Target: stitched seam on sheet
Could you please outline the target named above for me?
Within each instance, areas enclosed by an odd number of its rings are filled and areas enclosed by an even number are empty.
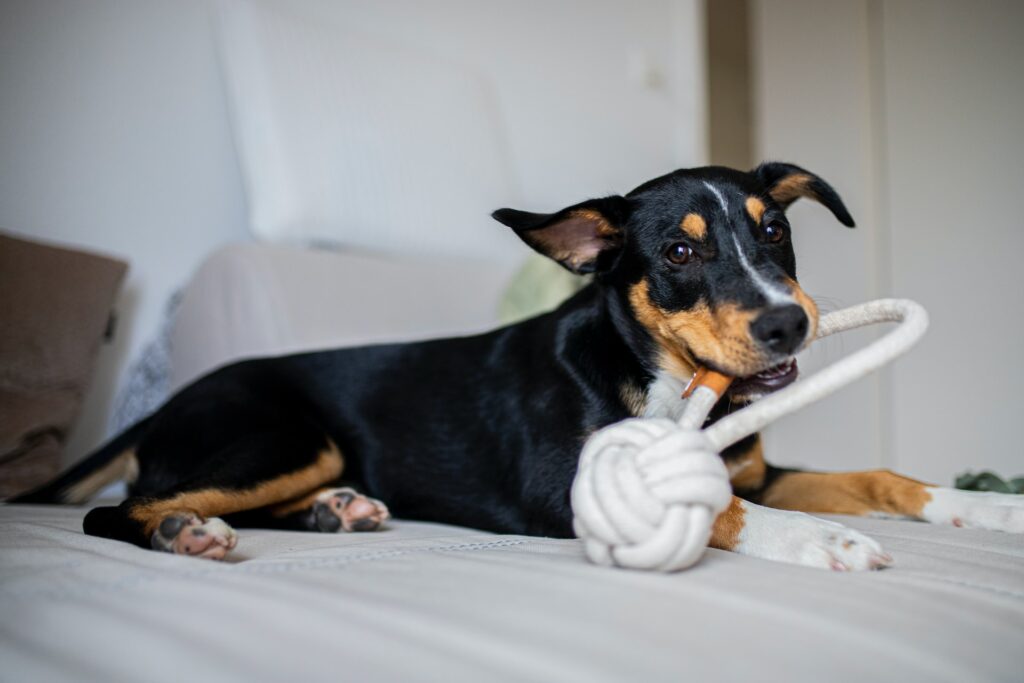
[[[346,557],[325,558],[264,564],[252,564],[222,565],[177,573],[170,573],[158,568],[148,568],[152,573],[134,575],[106,584],[85,586],[73,589],[16,591],[0,588],[0,596],[13,599],[49,597],[64,599],[131,588],[163,578],[180,579],[184,580],[217,576],[252,575],[286,573],[296,570],[334,567],[424,553],[465,552],[506,548],[527,544],[527,540],[508,539],[500,541],[468,543],[453,545],[379,551]],[[204,563],[209,560],[196,560]]]
[[[902,578],[902,577],[923,579],[992,593],[1000,596],[1014,598],[1018,600],[1024,601],[1024,593],[1017,592],[1011,590],[964,580],[912,570],[903,570],[901,576],[892,578]]]
[[[1017,559],[1024,559],[1024,554],[1007,549],[999,549],[968,547],[954,543],[939,541],[935,539],[929,539],[927,543],[947,548],[975,553],[983,553],[995,555],[1001,557]],[[915,542],[917,539],[905,536],[881,533],[873,530],[861,532],[874,538],[899,541]]]

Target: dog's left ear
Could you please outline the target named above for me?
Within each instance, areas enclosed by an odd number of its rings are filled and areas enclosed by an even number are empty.
[[[621,196],[612,196],[585,201],[550,214],[533,213],[506,208],[495,211],[491,216],[510,228],[533,249],[553,259],[572,272],[579,274],[605,271],[609,268],[624,241],[624,226],[630,211],[629,201]]]
[[[765,162],[751,172],[758,177],[773,200],[785,211],[799,197],[806,197],[819,202],[829,209],[840,222],[850,228],[856,226],[853,219],[839,196],[830,185],[818,176],[796,165],[777,162]]]

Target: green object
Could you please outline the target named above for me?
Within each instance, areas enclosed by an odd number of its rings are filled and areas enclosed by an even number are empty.
[[[499,305],[499,316],[502,324],[511,324],[551,310],[590,283],[591,277],[575,275],[551,260],[538,254],[532,254],[514,276],[506,289]]]
[[[967,472],[956,477],[955,488],[965,490],[1017,494],[1024,494],[1024,476],[1019,476],[1006,481],[991,471],[982,471],[977,473]]]

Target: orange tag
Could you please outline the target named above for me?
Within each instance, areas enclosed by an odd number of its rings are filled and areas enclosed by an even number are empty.
[[[703,367],[699,367],[682,394],[682,398],[686,399],[700,386],[704,386],[714,391],[717,396],[721,397],[727,390],[734,378],[714,371],[702,366]]]

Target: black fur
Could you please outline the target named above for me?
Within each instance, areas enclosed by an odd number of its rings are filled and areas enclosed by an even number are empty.
[[[627,195],[587,201],[548,215],[503,209],[494,215],[540,251],[558,244],[557,258],[579,272],[595,272],[596,281],[549,314],[478,336],[317,352],[240,362],[215,371],[182,390],[150,418],[118,438],[58,482],[20,500],[57,501],[60,489],[130,445],[136,448],[140,474],[131,487],[132,500],[159,498],[195,488],[245,489],[307,465],[330,438],[345,456],[345,479],[387,504],[396,517],[453,523],[498,532],[567,537],[572,535],[569,491],[583,442],[592,431],[632,415],[623,387],[644,391],[658,370],[659,346],[629,303],[630,286],[646,279],[652,302],[665,311],[685,311],[700,303],[734,302],[746,310],[760,310],[769,304],[736,259],[734,243],[740,242],[763,278],[797,277],[789,236],[771,244],[737,198],[759,196],[766,205],[764,220],[789,233],[783,209],[770,198],[771,187],[784,177],[781,164],[769,164],[747,173],[716,167],[677,171],[644,184]],[[86,532],[141,542],[137,526],[125,520],[124,507],[98,509],[87,519]],[[694,210],[708,217],[708,238],[696,242],[680,233],[681,217]],[[835,192],[815,176],[813,192],[845,223],[853,223]],[[692,247],[696,260],[682,267],[666,260],[665,251],[680,241]],[[706,182],[733,198],[726,216]],[[598,218],[590,235],[587,220],[566,221],[583,209]],[[259,511],[242,511],[234,520],[260,523]],[[581,244],[579,254],[565,248]]]

